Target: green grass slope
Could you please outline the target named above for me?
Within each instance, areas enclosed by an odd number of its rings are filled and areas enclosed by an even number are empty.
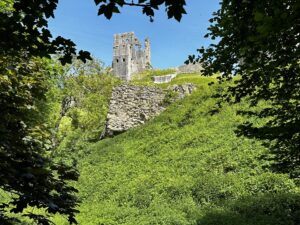
[[[79,208],[80,212],[77,217],[79,224],[86,225],[120,225],[152,225],[156,224],[175,225],[201,224],[222,225],[247,225],[300,224],[300,210],[299,191],[293,182],[285,175],[273,173],[266,168],[269,162],[262,158],[266,151],[259,141],[236,136],[234,132],[238,124],[245,119],[236,115],[236,110],[244,106],[240,105],[230,106],[226,105],[216,114],[212,115],[208,112],[215,106],[215,100],[211,96],[220,87],[210,87],[206,84],[212,79],[193,75],[177,76],[173,83],[192,82],[197,84],[198,88],[192,95],[174,103],[160,115],[144,125],[112,138],[103,140],[93,144],[83,145],[79,157],[79,168],[81,176],[77,186],[82,203]],[[56,224],[65,224],[61,218],[55,218]]]

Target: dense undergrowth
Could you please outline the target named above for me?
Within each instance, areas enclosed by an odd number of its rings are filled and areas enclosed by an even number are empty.
[[[61,103],[64,97],[71,96],[76,100],[76,106],[68,109],[64,116],[57,116],[56,121],[55,139],[57,143],[56,154],[63,158],[73,152],[76,152],[76,160],[78,157],[79,152],[77,150],[83,143],[87,143],[97,141],[105,127],[106,117],[108,111],[109,101],[113,87],[119,84],[120,80],[110,75],[104,74],[101,75],[96,74],[88,76],[82,75],[68,78],[65,82],[65,87],[60,93],[60,101],[56,102],[57,110],[52,113],[54,115],[60,115],[61,109]]]
[[[237,110],[242,109],[247,104],[231,105],[224,104],[218,113],[212,113],[216,100],[211,97],[223,87],[206,85],[214,79],[195,75],[179,75],[168,85],[191,82],[197,85],[198,89],[192,95],[172,104],[159,116],[140,127],[132,129],[118,136],[93,143],[87,142],[79,138],[76,143],[76,148],[72,147],[72,142],[60,147],[60,152],[67,151],[69,157],[77,159],[80,176],[79,182],[75,184],[79,191],[78,195],[81,201],[77,218],[80,225],[116,225],[120,224],[135,225],[157,224],[176,225],[198,224],[209,225],[270,225],[276,224],[293,225],[300,224],[300,195],[299,190],[291,179],[286,175],[273,173],[268,167],[270,162],[267,158],[268,152],[259,141],[236,136],[235,131],[237,126],[245,121],[244,117],[236,115]],[[68,223],[62,218],[57,216],[53,220],[58,224],[63,225]],[[254,123],[260,123],[252,119]]]

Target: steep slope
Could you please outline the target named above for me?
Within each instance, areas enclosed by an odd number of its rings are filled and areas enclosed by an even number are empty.
[[[216,114],[210,113],[216,103],[212,96],[220,86],[210,88],[207,84],[211,79],[195,76],[178,76],[173,83],[191,82],[198,84],[198,89],[192,95],[174,103],[165,111],[161,115],[142,126],[128,131],[113,138],[103,140],[93,144],[83,145],[81,151],[74,153],[79,160],[80,179],[77,185],[82,203],[79,208],[80,212],[77,217],[79,224],[88,225],[104,224],[109,225],[125,224],[129,225],[172,224],[176,225],[195,224],[225,224],[244,225],[297,224],[300,218],[299,191],[293,182],[285,175],[272,173],[265,168],[270,163],[261,157],[268,152],[259,141],[236,136],[235,131],[239,123],[243,122],[244,118],[236,115],[236,111],[244,106],[240,105],[230,106],[226,105]],[[54,218],[58,224],[65,224],[61,218]]]

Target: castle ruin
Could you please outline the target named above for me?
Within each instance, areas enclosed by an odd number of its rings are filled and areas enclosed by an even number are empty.
[[[115,34],[114,36],[113,55],[113,59],[112,66],[114,74],[122,79],[127,81],[131,80],[132,74],[139,73],[151,67],[150,41],[147,37],[145,40],[144,49],[139,41],[135,36],[133,32],[127,32],[129,33]]]

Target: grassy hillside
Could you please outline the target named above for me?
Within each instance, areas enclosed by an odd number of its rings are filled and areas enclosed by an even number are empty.
[[[72,154],[78,160],[81,177],[76,185],[79,190],[79,195],[82,202],[79,208],[80,212],[77,217],[79,224],[86,225],[116,225],[120,224],[133,225],[151,225],[155,224],[176,225],[198,224],[225,225],[259,225],[300,224],[300,203],[299,191],[293,182],[285,175],[273,173],[267,169],[269,163],[262,156],[268,153],[259,141],[236,136],[234,132],[238,124],[246,119],[236,115],[236,111],[244,105],[225,106],[217,114],[211,115],[210,110],[215,106],[215,100],[211,97],[221,86],[210,87],[206,84],[213,79],[201,77],[197,75],[180,75],[171,83],[179,83],[192,82],[197,84],[198,88],[192,95],[174,103],[162,114],[144,125],[112,138],[103,140],[93,144],[82,143],[81,148]],[[58,224],[67,224],[62,218],[58,217],[53,219]]]

